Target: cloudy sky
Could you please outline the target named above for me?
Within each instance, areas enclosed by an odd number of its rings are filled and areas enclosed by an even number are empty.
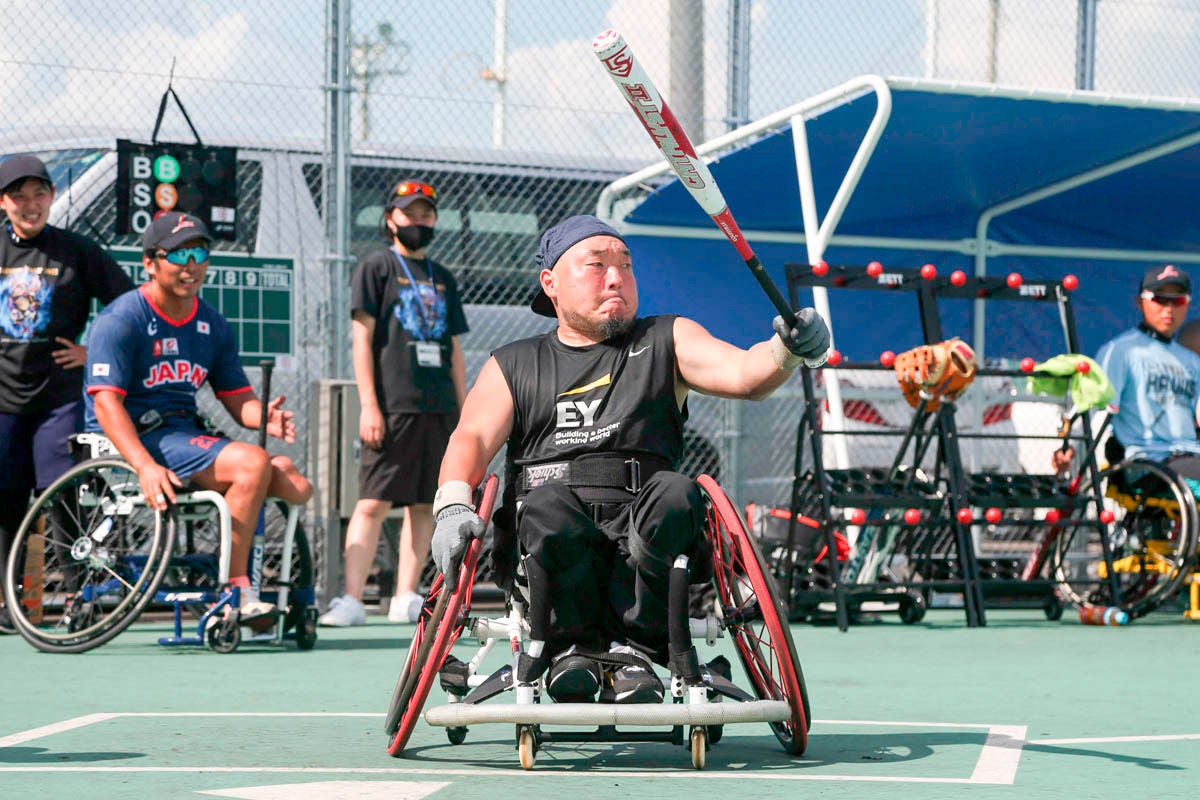
[[[67,138],[114,129],[147,139],[174,61],[174,86],[203,137],[320,141],[324,116],[325,3],[320,0],[156,0],[129,0],[117,5],[101,0],[9,0],[0,51],[0,101],[9,112],[0,126],[6,151],[23,139]],[[869,72],[983,81],[992,69],[998,82],[1061,89],[1073,86],[1076,0],[998,0],[995,38],[990,35],[992,0],[754,0],[752,4],[750,115],[758,118],[858,74]],[[669,100],[684,90],[670,85],[669,0],[508,0],[503,146],[510,149],[652,159],[653,151],[590,52],[590,40],[607,27],[621,31]],[[499,140],[494,124],[497,84],[479,78],[482,70],[494,65],[494,0],[445,1],[353,0],[354,41],[377,40],[379,24],[391,24],[397,44],[377,61],[368,99],[369,145],[490,148]],[[1096,88],[1122,93],[1200,95],[1197,40],[1200,0],[1099,0]],[[705,34],[703,52],[689,54],[688,79],[704,84],[703,131],[691,131],[697,141],[725,131],[729,0],[675,0],[691,10]],[[181,116],[171,108],[161,138],[188,138]],[[362,94],[352,98],[355,137],[362,139]]]

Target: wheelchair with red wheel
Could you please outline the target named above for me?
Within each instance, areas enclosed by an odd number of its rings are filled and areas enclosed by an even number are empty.
[[[471,598],[483,540],[475,539],[468,546],[455,586],[449,588],[440,574],[433,583],[405,657],[385,720],[388,753],[402,757],[436,681],[447,694],[448,703],[424,711],[426,723],[444,727],[451,745],[465,742],[468,725],[488,723],[514,724],[521,767],[531,769],[543,744],[562,741],[665,741],[690,748],[692,766],[703,769],[708,748],[720,740],[725,723],[767,722],[787,754],[803,755],[811,720],[807,690],[784,608],[761,553],[732,502],[712,478],[702,475],[697,481],[706,504],[705,526],[713,557],[712,602],[701,618],[690,614],[686,559],[681,556],[672,572],[669,601],[671,649],[676,653],[683,642],[694,657],[691,642],[699,638],[711,646],[723,636],[731,638],[752,691],[747,693],[719,670],[692,657],[692,668],[673,666],[666,702],[653,704],[542,703],[545,677],[531,686],[515,680],[517,659],[529,642],[528,601],[518,590],[509,593],[504,617],[471,616]],[[488,675],[479,672],[484,659],[498,641],[508,643],[513,661]],[[477,505],[479,516],[488,523],[496,500],[498,480],[493,474],[483,483]],[[458,639],[475,639],[480,647],[465,663],[450,653]],[[589,731],[549,731],[549,727],[590,726]],[[509,694],[513,702],[484,704],[483,700]]]

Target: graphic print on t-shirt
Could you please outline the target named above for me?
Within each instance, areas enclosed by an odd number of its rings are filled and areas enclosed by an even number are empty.
[[[446,304],[443,291],[429,283],[421,283],[413,284],[404,278],[400,278],[397,299],[392,311],[396,320],[414,339],[424,341],[439,340],[446,332]]]
[[[0,328],[7,336],[24,341],[29,341],[46,329],[50,320],[54,283],[43,278],[43,274],[56,275],[57,269],[32,269],[28,267],[10,268],[0,268]]]

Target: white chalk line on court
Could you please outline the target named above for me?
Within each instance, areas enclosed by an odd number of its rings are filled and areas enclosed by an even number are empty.
[[[97,713],[78,717],[61,722],[35,728],[0,738],[0,748],[13,746],[48,736],[101,722],[120,716],[120,714],[108,713]]]
[[[1200,740],[1200,732],[1191,734],[1174,734],[1135,736],[1051,739],[1041,739],[1025,742],[1029,745],[1053,745],[1125,743],[1192,740]]]
[[[1137,736],[1026,740],[1027,727],[1018,725],[881,720],[814,720],[815,725],[846,725],[920,728],[985,729],[987,737],[970,778],[894,776],[763,774],[697,772],[693,770],[654,772],[655,777],[722,779],[788,780],[1013,785],[1025,744],[1065,745],[1188,740],[1200,739],[1200,734]],[[8,747],[119,718],[202,718],[306,718],[321,717],[344,718],[380,718],[383,714],[360,712],[113,712],[86,715],[0,737],[0,747]],[[0,772],[172,773],[176,772],[393,775],[428,774],[428,769],[412,768],[328,767],[159,767],[55,765],[51,766],[0,766]],[[495,776],[495,769],[438,769],[439,773],[466,776]],[[605,771],[603,775],[621,777],[644,777],[651,773],[635,771]],[[554,777],[579,773],[542,770],[528,775]]]
[[[680,771],[609,771],[590,773],[573,770],[563,771],[537,770],[531,771],[491,769],[424,768],[286,767],[97,767],[73,766],[41,766],[37,767],[0,767],[0,773],[18,772],[27,773],[79,772],[96,773],[218,773],[273,774],[300,773],[313,774],[398,775],[452,775],[493,779],[506,775],[523,779],[564,777],[641,778],[718,779],[788,781],[837,781],[842,782],[971,784],[980,783],[970,778],[903,777],[839,775],[790,775],[758,773],[725,773],[694,770]]]

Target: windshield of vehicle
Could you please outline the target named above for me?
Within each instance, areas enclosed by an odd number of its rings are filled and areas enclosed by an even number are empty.
[[[64,192],[70,184],[81,177],[93,163],[100,159],[108,150],[101,148],[77,148],[47,151],[35,154],[46,164],[47,169],[56,188],[59,193]]]

